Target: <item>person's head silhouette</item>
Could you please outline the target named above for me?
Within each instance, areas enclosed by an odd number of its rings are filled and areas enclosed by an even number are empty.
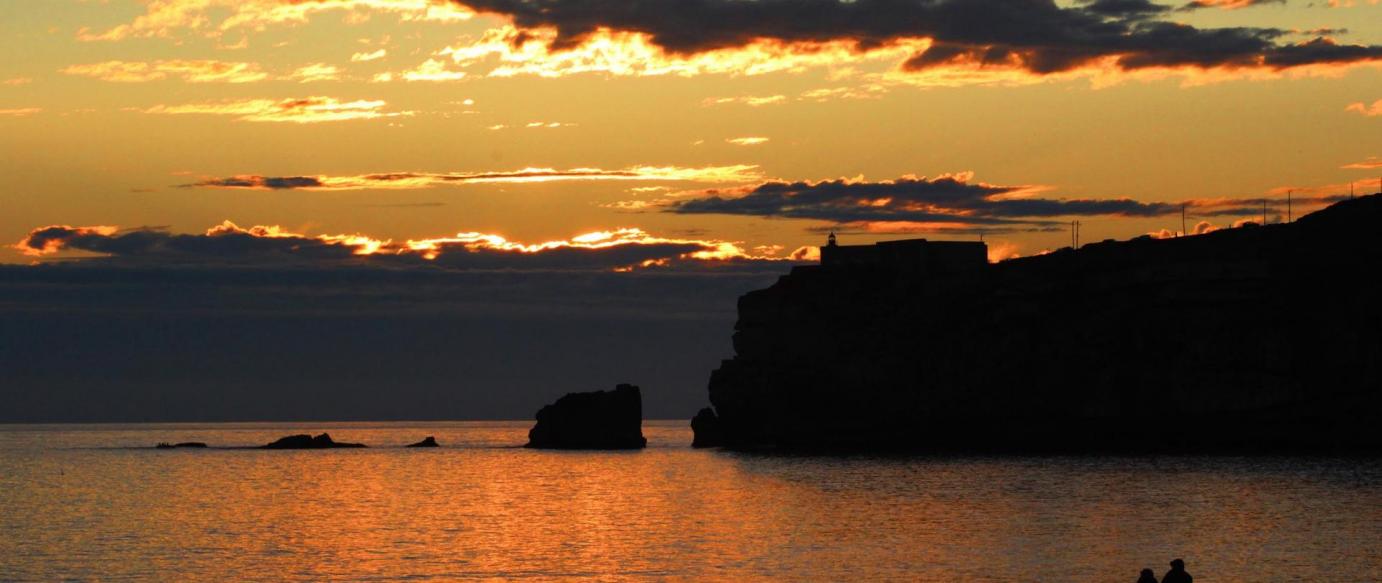
[[[1161,583],[1193,583],[1193,578],[1185,570],[1185,562],[1181,559],[1177,558],[1170,562],[1171,570],[1162,578]]]
[[[1152,569],[1144,569],[1141,570],[1137,583],[1158,583],[1154,573]]]

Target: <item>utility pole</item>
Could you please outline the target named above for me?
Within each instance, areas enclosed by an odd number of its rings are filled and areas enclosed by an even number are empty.
[[[1182,202],[1182,223],[1181,236],[1188,236],[1186,217],[1186,203]]]
[[[1287,222],[1288,224],[1292,222],[1292,197],[1293,191],[1288,190],[1287,205],[1287,209],[1288,213]]]

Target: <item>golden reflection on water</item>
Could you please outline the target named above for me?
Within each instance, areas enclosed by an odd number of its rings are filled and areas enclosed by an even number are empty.
[[[641,452],[551,452],[520,449],[528,423],[272,425],[0,427],[0,580],[381,580],[530,579],[1047,581],[1132,581],[1143,566],[1163,572],[1169,558],[1184,557],[1199,582],[1290,579],[1376,581],[1382,566],[1376,541],[1382,539],[1382,464],[1376,461],[1200,458],[987,458],[773,457],[691,449],[684,422],[647,424],[651,447]],[[326,429],[339,440],[366,442],[372,449],[323,451],[190,450],[158,451],[146,448],[159,441],[200,440],[216,445],[255,445],[289,433]],[[432,434],[446,447],[429,451],[396,448]]]

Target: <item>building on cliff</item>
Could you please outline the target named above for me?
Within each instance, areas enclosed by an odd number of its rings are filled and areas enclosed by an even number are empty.
[[[982,242],[929,241],[925,239],[914,239],[878,242],[872,245],[838,246],[835,234],[831,233],[825,246],[820,249],[821,265],[827,267],[840,267],[844,266],[881,268],[893,271],[932,274],[952,273],[980,269],[988,265],[987,246]]]

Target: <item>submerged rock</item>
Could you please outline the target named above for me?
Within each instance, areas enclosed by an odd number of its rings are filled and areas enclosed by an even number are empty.
[[[404,446],[408,448],[434,448],[439,446],[434,436],[428,436],[421,441]]]
[[[700,410],[691,421],[691,426],[694,435],[692,446],[697,448],[716,447],[724,444],[719,423],[719,419],[712,407],[707,407]]]
[[[293,435],[281,438],[272,443],[264,445],[260,449],[323,449],[346,448],[365,448],[364,444],[354,443],[335,442],[326,432],[316,436],[305,434]]]
[[[161,442],[157,444],[156,449],[168,449],[191,448],[206,448],[208,444],[201,442],[183,442],[172,444],[165,442]]]
[[[614,390],[567,394],[552,404],[543,407],[536,415],[537,423],[529,432],[528,448],[575,449],[637,449],[646,447],[646,439],[641,432],[642,411],[640,389],[634,385],[620,384]]]

